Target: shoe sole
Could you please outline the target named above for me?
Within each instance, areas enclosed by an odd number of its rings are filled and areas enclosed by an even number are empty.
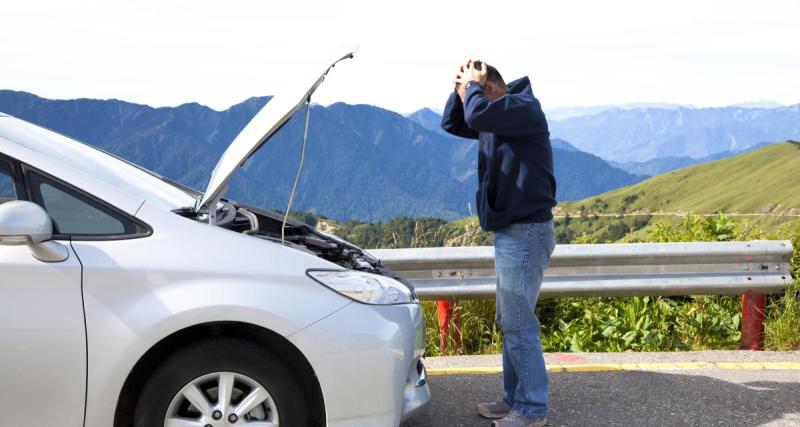
[[[504,417],[510,412],[500,413],[493,413],[481,407],[478,407],[478,411],[479,415],[485,418],[494,420],[503,418]]]
[[[543,421],[532,424],[530,424],[526,427],[544,427],[548,425],[547,419]],[[497,421],[493,422],[492,426],[495,427],[497,426]]]

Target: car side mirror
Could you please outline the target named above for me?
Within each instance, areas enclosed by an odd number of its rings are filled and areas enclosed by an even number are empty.
[[[27,245],[35,258],[45,262],[58,262],[66,260],[68,256],[68,250],[62,245],[52,240],[52,220],[45,210],[35,203],[24,201],[15,200],[0,204],[0,245]]]

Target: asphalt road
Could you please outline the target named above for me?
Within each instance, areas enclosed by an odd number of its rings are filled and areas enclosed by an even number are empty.
[[[800,426],[800,370],[743,370],[713,367],[705,369],[650,371],[577,372],[550,372],[550,414],[548,418],[552,426],[769,426]],[[403,423],[401,427],[444,426],[488,426],[490,422],[479,417],[475,411],[475,402],[494,400],[502,390],[502,378],[500,374],[483,375],[445,375],[428,377],[433,396],[431,402],[421,413]]]

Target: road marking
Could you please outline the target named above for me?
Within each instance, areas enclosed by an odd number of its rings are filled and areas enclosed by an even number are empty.
[[[755,362],[731,363],[723,362],[719,362],[721,363],[717,363],[717,367],[722,369],[745,370],[764,370],[764,364]]]
[[[612,371],[621,371],[622,369],[621,364],[575,364],[573,365],[562,365],[564,371],[569,372],[589,372]]]
[[[770,363],[764,363],[764,369],[772,369],[795,370],[800,370],[800,362],[774,362]]]
[[[570,364],[546,364],[547,371],[552,373],[571,372],[603,372],[626,371],[650,371],[673,370],[691,370],[716,368],[720,369],[743,370],[800,370],[800,362],[672,362],[659,362],[655,363],[626,363]],[[488,367],[463,367],[441,368],[427,368],[427,374],[431,376],[456,375],[485,375],[502,373],[502,366],[490,366]]]
[[[710,362],[678,362],[674,364],[680,368],[689,369],[698,369],[711,368],[714,364]]]

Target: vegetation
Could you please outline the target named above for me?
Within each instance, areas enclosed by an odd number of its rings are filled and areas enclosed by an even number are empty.
[[[794,285],[788,288],[784,294],[771,299],[767,308],[767,318],[765,324],[765,345],[767,349],[783,351],[800,349],[800,333],[797,332],[800,325],[800,229],[795,229],[791,232],[780,232],[770,237],[787,237],[791,239],[794,250],[794,255],[791,262],[791,272],[795,280]]]
[[[621,241],[632,232],[644,229],[653,222],[654,217],[650,215],[643,215],[629,216],[621,215],[600,217],[596,215],[589,215],[584,213],[574,217],[568,214],[561,218],[556,218],[555,223],[556,237],[558,242],[567,242],[586,243],[591,242],[607,243]]]
[[[450,222],[431,218],[413,218],[404,217],[393,219],[385,223],[368,223],[353,221],[331,225],[337,235],[358,245],[367,248],[398,248],[421,247],[461,246],[490,245],[494,242],[492,234],[481,230],[476,217],[472,217]]]
[[[640,183],[581,201],[561,204],[560,211],[573,213],[584,211],[588,214],[614,214],[638,212],[653,213],[659,212],[734,213],[755,213],[800,214],[800,192],[796,191],[800,183],[800,144],[792,142],[771,145],[753,152],[734,157],[682,169],[654,177]]]

